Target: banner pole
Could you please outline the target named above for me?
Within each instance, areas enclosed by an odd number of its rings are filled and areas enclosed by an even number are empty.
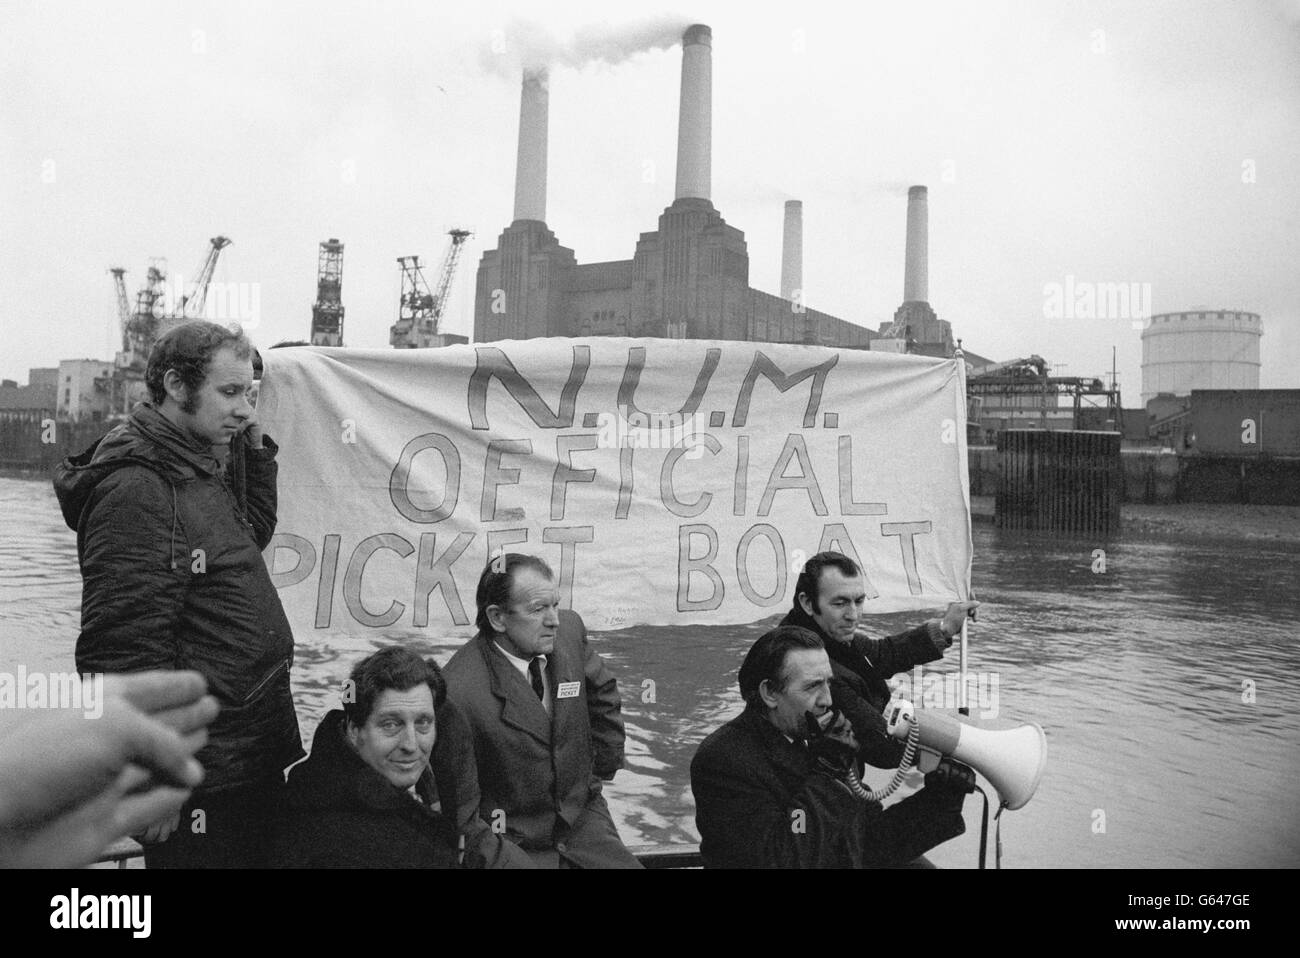
[[[969,715],[969,709],[967,699],[967,636],[968,618],[963,618],[961,628],[959,650],[959,715]]]

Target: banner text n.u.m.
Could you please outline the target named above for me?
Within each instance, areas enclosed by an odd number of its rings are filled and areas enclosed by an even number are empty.
[[[968,594],[971,555],[962,361],[779,344],[599,338],[511,341],[423,350],[285,349],[268,351],[258,410],[264,427],[279,443],[279,525],[266,557],[296,631],[352,633],[405,628],[450,635],[472,632],[475,585],[488,558],[502,550],[538,553],[556,570],[563,606],[577,608],[592,629],[603,630],[643,624],[737,624],[768,617],[788,605],[801,562],[818,550],[839,549],[860,561],[867,576],[869,612],[931,608]]]

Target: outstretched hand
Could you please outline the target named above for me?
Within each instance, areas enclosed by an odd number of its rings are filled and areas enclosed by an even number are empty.
[[[100,710],[61,708],[50,709],[0,710],[0,867],[79,867],[90,863],[114,841],[176,814],[204,774],[193,754],[207,742],[206,727],[219,711],[199,673],[169,671],[105,677]]]

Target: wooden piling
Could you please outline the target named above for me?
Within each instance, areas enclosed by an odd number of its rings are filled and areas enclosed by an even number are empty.
[[[1012,430],[998,434],[999,483],[996,498],[996,523],[1000,529],[1051,531],[1069,535],[1115,535],[1119,532],[1123,479],[1119,432],[1044,430]]]

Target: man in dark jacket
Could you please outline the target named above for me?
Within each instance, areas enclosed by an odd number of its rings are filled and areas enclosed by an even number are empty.
[[[476,592],[479,633],[454,654],[445,669],[449,696],[469,722],[473,736],[482,819],[522,849],[538,867],[637,868],[638,861],[621,843],[602,793],[602,780],[612,779],[624,759],[624,729],[617,681],[588,643],[585,627],[577,613],[559,609],[553,571],[538,557],[509,553],[492,560],[484,570]]]
[[[691,782],[705,868],[861,868],[904,864],[938,844],[965,831],[961,811],[966,786],[944,765],[926,777],[926,788],[888,808],[856,796],[845,782],[846,751],[850,761],[855,748],[848,725],[831,710],[831,664],[817,636],[805,629],[781,626],[761,637],[748,653],[738,675],[745,711],[704,739],[691,764]],[[819,728],[810,729],[809,715]]]
[[[973,601],[950,603],[943,617],[932,619],[908,631],[876,640],[858,630],[866,595],[865,580],[855,560],[838,552],[822,552],[808,559],[797,581],[793,608],[779,623],[809,629],[821,639],[832,664],[831,695],[835,705],[851,721],[862,761],[878,768],[897,768],[905,745],[887,734],[883,712],[891,697],[887,679],[914,666],[939,659],[960,630],[963,621],[980,603]]]
[[[148,867],[244,867],[260,865],[271,825],[270,812],[283,785],[283,769],[303,755],[289,678],[293,655],[293,635],[261,554],[274,533],[276,518],[276,445],[257,428],[247,396],[253,380],[252,347],[242,333],[197,320],[177,326],[160,337],[149,358],[145,380],[152,397],[84,454],[65,461],[56,474],[55,487],[66,522],[76,531],[83,582],[82,627],[76,646],[76,665],[81,672],[132,672],[155,669],[192,669],[202,673],[222,710],[210,728],[209,744],[197,754],[207,775],[178,817],[157,823],[141,835]],[[234,497],[223,466],[232,440],[244,444],[244,502]]]
[[[463,721],[458,728],[448,719],[445,682],[437,666],[396,645],[370,655],[353,669],[342,709],[329,712],[317,728],[309,758],[290,770],[284,805],[271,856],[271,864],[280,867],[451,868],[461,863],[462,851],[456,828],[456,783],[453,776],[439,775],[432,764],[435,744],[459,745],[472,764],[472,751]]]

